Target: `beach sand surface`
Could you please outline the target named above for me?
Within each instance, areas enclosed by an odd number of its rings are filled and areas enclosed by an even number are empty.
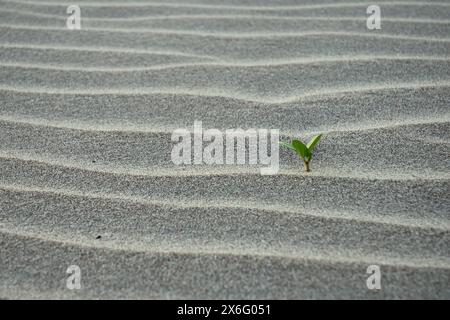
[[[0,0],[0,299],[444,299],[450,299],[450,1],[411,1],[377,2],[382,12],[381,30],[366,29],[367,7],[373,3],[361,1],[193,0],[148,1],[81,0],[81,30],[66,29],[66,7],[73,3],[53,0]],[[282,140],[309,139],[315,134],[324,133],[307,174],[300,159],[288,149],[280,149],[280,173],[262,176],[257,165],[173,165],[171,133],[178,128],[192,129],[195,121],[202,121],[203,129],[279,129]],[[369,290],[366,284],[368,266],[380,266],[381,290]],[[81,290],[67,289],[68,266],[81,267]]]

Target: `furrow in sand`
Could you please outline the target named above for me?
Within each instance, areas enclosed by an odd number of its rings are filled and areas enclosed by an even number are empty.
[[[51,51],[62,51],[68,53],[80,54],[80,52],[85,53],[115,54],[121,54],[131,60],[133,55],[163,56],[169,56],[205,59],[210,60],[214,60],[214,57],[194,54],[190,54],[185,52],[168,50],[136,49],[129,48],[105,47],[87,47],[61,46],[47,45],[13,44],[0,44],[0,49],[23,49],[28,50]],[[5,54],[5,50],[1,53]]]
[[[233,62],[224,61],[218,62],[214,61],[200,62],[188,62],[143,66],[123,67],[116,64],[112,67],[87,67],[86,63],[77,65],[71,65],[65,61],[64,64],[56,63],[41,64],[37,63],[30,64],[26,62],[6,61],[0,61],[0,66],[5,67],[10,67],[22,69],[31,69],[54,70],[72,71],[101,72],[105,73],[110,72],[130,72],[154,70],[160,70],[199,67],[240,67],[245,68],[260,67],[286,66],[312,64],[318,65],[330,63],[368,62],[370,63],[377,62],[383,63],[385,61],[427,61],[450,62],[450,57],[441,57],[399,56],[355,56],[341,57],[326,56],[324,57],[306,58],[279,60],[273,60]],[[94,66],[98,64],[90,61]],[[14,59],[18,59],[15,55]],[[4,59],[2,56],[0,60]],[[29,61],[28,56],[26,60]]]
[[[9,150],[7,151],[0,151],[0,158],[4,161],[21,161],[65,169],[72,169],[90,172],[111,174],[121,176],[154,177],[184,177],[189,176],[193,177],[210,176],[220,177],[221,176],[239,176],[246,177],[258,175],[261,173],[254,167],[246,166],[237,167],[219,166],[199,166],[188,169],[184,167],[169,166],[161,167],[163,166],[141,168],[125,166],[124,167],[118,166],[97,165],[81,160],[71,160],[60,157],[43,156],[39,154],[25,154],[21,152]],[[377,181],[378,180],[401,181],[416,181],[433,182],[446,181],[450,179],[450,175],[445,172],[435,172],[431,174],[424,175],[419,172],[406,172],[384,171],[382,176],[379,172],[363,171],[341,172],[336,168],[323,167],[320,172],[309,173],[308,175],[313,177],[330,178],[336,178]],[[288,165],[280,169],[279,175],[301,177],[304,175],[298,166]]]
[[[2,253],[1,265],[2,269],[2,291],[27,292],[26,296],[31,296],[33,292],[40,291],[58,298],[67,276],[66,271],[68,262],[81,264],[84,285],[83,296],[124,297],[141,297],[157,296],[168,298],[181,297],[200,298],[281,298],[323,298],[336,296],[357,298],[373,296],[365,287],[367,262],[358,261],[350,262],[333,261],[324,256],[317,259],[294,259],[282,257],[268,257],[244,254],[239,255],[215,253],[142,252],[138,250],[99,248],[99,243],[94,247],[88,244],[74,243],[73,238],[64,241],[27,235],[12,234],[2,230],[0,234],[1,242],[11,249]],[[380,263],[383,267],[385,286],[378,298],[397,297],[439,297],[448,296],[448,288],[443,284],[449,276],[448,268],[431,267],[422,267],[417,264],[409,266]],[[438,276],[443,282],[437,282],[431,291],[424,284]],[[34,256],[37,251],[41,253],[32,264],[26,263],[25,257]],[[20,250],[23,255],[9,254],[13,250]],[[140,271],[136,273],[136,265],[146,265]]]
[[[274,103],[283,103],[309,96],[316,95],[374,90],[389,87],[395,88],[448,85],[449,76],[447,70],[450,64],[448,60],[433,61],[415,60],[383,60],[382,63],[377,61],[348,61],[344,63],[338,61],[323,63],[319,62],[300,65],[296,64],[246,67],[240,66],[212,66],[208,65],[181,67],[184,72],[175,72],[171,69],[157,70],[146,70],[130,72],[110,71],[101,72],[73,71],[9,67],[0,67],[0,82],[2,89],[15,88],[15,90],[39,88],[45,83],[44,88],[51,88],[47,92],[102,93],[143,94],[147,93],[190,94],[201,96],[227,96],[245,100]],[[70,91],[66,90],[65,82],[72,83]],[[141,86],[130,86],[130,83],[139,83]],[[433,73],[433,80],[428,76],[429,72]],[[368,79],[367,74],[372,75]]]
[[[141,7],[173,7],[177,8],[181,7],[192,8],[220,9],[222,8],[242,11],[249,10],[263,10],[278,11],[278,10],[315,9],[349,7],[357,7],[366,6],[366,3],[358,3],[352,2],[312,4],[293,5],[261,6],[235,5],[231,5],[223,4],[219,5],[215,4],[193,3],[154,2],[136,2],[128,1],[124,3],[122,2],[109,2],[81,1],[82,5],[88,7],[119,7],[124,8],[136,6]],[[404,1],[377,2],[384,6],[425,6],[450,7],[449,3],[443,2]],[[42,6],[46,7],[51,6],[67,6],[73,3],[64,1],[52,2],[40,1],[36,2],[13,0],[2,0],[2,2],[9,3],[14,3],[33,6]]]
[[[335,168],[342,172],[366,172],[370,177],[375,172],[391,173],[396,172],[418,177],[428,175],[435,177],[448,169],[448,144],[444,143],[449,124],[446,122],[414,124],[351,132],[334,132],[327,134],[321,143],[321,148],[315,157],[314,165],[317,171]],[[171,154],[174,144],[171,140],[171,132],[151,132],[91,131],[2,122],[0,128],[0,139],[3,152],[16,151],[26,154],[38,154],[44,157],[65,159],[70,162],[86,163],[96,161],[97,165],[107,165],[140,169],[157,166],[172,167]],[[280,149],[281,166],[300,167],[299,159],[288,150]],[[418,135],[423,138],[436,140],[431,144],[417,143],[416,139]],[[381,151],[378,145],[383,142],[385,146]],[[434,156],[423,159],[424,153]],[[24,141],[28,142],[25,146]]]
[[[32,64],[38,67],[45,65],[50,68],[60,66],[62,67],[83,68],[95,70],[135,70],[149,68],[158,68],[163,69],[167,67],[183,65],[195,64],[214,61],[214,59],[200,56],[195,56],[145,52],[147,53],[115,52],[110,52],[94,50],[92,51],[64,49],[38,48],[28,48],[0,47],[0,59],[1,63],[26,66]],[[433,57],[428,58],[433,59]]]
[[[133,198],[156,199],[170,199],[183,202],[200,202],[205,203],[221,201],[225,203],[241,202],[263,205],[288,207],[290,211],[299,209],[316,211],[336,212],[337,203],[343,216],[352,217],[359,215],[362,220],[385,221],[394,221],[398,224],[413,223],[418,220],[424,226],[436,227],[449,224],[447,213],[449,205],[448,193],[449,181],[436,179],[432,182],[422,179],[363,179],[350,176],[316,175],[288,175],[264,176],[239,173],[217,173],[213,172],[208,175],[154,175],[91,171],[84,169],[36,162],[36,161],[0,158],[4,173],[1,178],[1,183],[7,185],[19,184],[24,186],[66,190],[82,190],[87,194],[114,194]],[[287,194],[303,195],[298,197],[282,197]],[[328,194],[340,194],[331,198]]]
[[[366,18],[365,10],[369,4],[363,7],[330,8],[315,10],[290,10],[268,11],[255,10],[241,11],[225,9],[208,10],[189,8],[122,8],[103,8],[83,7],[83,17],[90,17],[84,23],[114,21],[124,23],[150,22],[154,17],[153,21],[167,22],[171,19],[162,19],[162,17],[179,16],[225,16],[248,15],[257,17],[278,17],[280,22],[294,21],[295,18],[319,18],[330,17],[336,21],[340,18]],[[383,8],[384,17],[399,19],[433,20],[444,21],[450,19],[447,11],[438,7],[422,6],[420,10],[413,6],[392,6]],[[33,8],[3,3],[4,9],[30,11],[45,15],[66,16],[66,7],[37,7]],[[54,19],[46,16],[32,16],[27,16],[35,19]],[[357,20],[353,20],[348,22],[353,24]],[[360,22],[364,29],[363,21]],[[17,15],[19,13],[11,13]]]
[[[0,238],[16,238],[56,245],[89,248],[101,252],[108,252],[141,254],[179,256],[214,257],[229,257],[235,259],[254,258],[255,260],[264,259],[268,262],[279,259],[288,262],[306,262],[317,265],[326,264],[360,264],[367,265],[376,264],[388,267],[403,267],[415,269],[450,270],[448,259],[437,256],[420,257],[420,253],[416,256],[397,256],[395,252],[383,254],[373,249],[372,254],[365,254],[363,250],[355,251],[342,249],[338,254],[332,254],[333,248],[311,248],[304,244],[304,248],[285,248],[284,252],[279,249],[270,250],[264,242],[257,245],[247,247],[233,243],[234,239],[229,239],[229,248],[226,247],[227,242],[221,242],[226,245],[222,248],[215,246],[214,241],[209,244],[196,243],[188,240],[184,243],[173,243],[161,241],[160,243],[141,243],[119,239],[119,241],[105,239],[100,241],[78,234],[59,234],[38,228],[25,231],[9,225],[7,229],[0,227]]]
[[[222,130],[232,128],[255,128],[278,129],[285,134],[302,136],[317,132],[324,132],[389,127],[399,124],[410,124],[448,119],[448,101],[450,94],[447,86],[431,87],[377,90],[376,94],[370,91],[334,96],[319,95],[284,104],[266,104],[244,101],[230,98],[156,94],[152,95],[95,95],[30,93],[4,90],[0,91],[4,99],[1,112],[1,120],[59,127],[66,127],[83,130],[112,131],[168,132],[177,128],[192,128],[194,121],[203,121],[204,128],[217,128]],[[127,115],[126,122],[122,116],[125,104]],[[179,118],[174,118],[171,114],[184,114]],[[417,138],[430,138],[421,133]],[[253,116],[257,110],[259,117]],[[329,105],[335,106],[330,110]]]
[[[33,126],[47,128],[62,129],[91,132],[97,132],[104,133],[111,132],[136,134],[143,133],[165,136],[167,140],[170,140],[170,136],[176,129],[180,129],[182,125],[173,123],[170,127],[156,123],[152,123],[147,125],[136,125],[128,122],[128,126],[118,123],[109,123],[104,125],[100,125],[94,121],[90,122],[85,122],[79,119],[67,119],[51,120],[28,116],[4,116],[0,115],[0,124],[17,125]],[[424,125],[445,125],[450,124],[450,112],[435,118],[431,117],[425,118],[416,117],[408,119],[403,118],[395,119],[391,119],[391,121],[380,121],[374,124],[357,122],[358,123],[346,123],[339,127],[322,128],[309,131],[292,129],[278,131],[284,139],[291,139],[295,138],[299,135],[311,135],[319,133],[338,135],[341,133],[345,134],[362,132],[363,133],[381,129],[398,129],[412,128]],[[450,141],[440,140],[444,144],[448,144]],[[191,124],[185,128],[190,130],[193,124]],[[439,143],[438,139],[433,143]]]
[[[85,34],[91,32],[101,32],[105,34],[124,33],[152,35],[152,34],[164,36],[188,36],[217,38],[234,39],[252,39],[267,38],[271,39],[282,38],[291,38],[319,36],[329,36],[347,38],[365,38],[369,39],[373,38],[428,42],[439,42],[450,43],[450,38],[427,37],[413,36],[394,34],[379,34],[369,33],[347,32],[320,31],[300,32],[254,32],[248,33],[242,32],[238,33],[232,32],[227,33],[218,31],[216,32],[209,32],[182,30],[150,29],[141,29],[137,28],[129,29],[112,28],[90,27],[84,27],[81,31]],[[57,27],[53,26],[37,26],[13,24],[0,24],[0,28],[16,30],[31,30],[64,31],[66,26]]]
[[[223,224],[229,232],[242,232],[237,230],[248,226],[252,229],[258,230],[267,242],[276,235],[281,242],[295,241],[299,236],[292,238],[286,234],[282,236],[272,229],[263,232],[262,229],[271,228],[276,224],[286,233],[293,222],[293,233],[304,233],[300,228],[314,228],[315,232],[322,234],[319,229],[328,227],[327,234],[331,229],[337,237],[342,233],[355,228],[361,231],[373,228],[382,233],[423,232],[435,239],[450,242],[450,220],[445,220],[435,224],[420,219],[404,219],[386,216],[365,216],[352,211],[344,212],[293,207],[288,203],[259,204],[241,199],[237,200],[217,199],[213,201],[205,201],[194,199],[153,199],[149,197],[134,196],[126,193],[104,193],[100,191],[54,188],[43,188],[39,186],[8,185],[0,184],[4,209],[1,215],[2,223],[10,223],[24,227],[46,226],[49,213],[45,203],[55,203],[59,212],[63,206],[65,214],[55,213],[60,222],[52,224],[52,230],[70,228],[77,219],[80,229],[89,225],[89,230],[102,229],[105,224],[116,224],[124,219],[131,221],[115,230],[116,235],[123,234],[137,238],[139,233],[152,234],[153,237],[159,237],[157,229],[169,225],[173,230],[177,230],[184,236],[209,237],[218,241],[219,235],[215,232]],[[177,220],[185,224],[188,219],[192,225],[197,220],[199,230],[179,230]],[[244,232],[241,236],[241,243],[262,241],[262,239],[245,239],[245,237],[259,237],[258,235]],[[144,230],[136,230],[138,220],[148,221],[149,225]],[[93,222],[89,216],[81,217],[82,212],[91,212],[96,211],[96,218]],[[66,207],[75,202],[81,204],[76,211]],[[33,206],[32,217],[27,210],[23,210],[23,206]],[[344,241],[355,242],[354,240],[331,239],[334,244]],[[33,199],[38,199],[38,208],[29,202]],[[387,234],[379,235],[376,241],[383,241]],[[92,208],[99,205],[106,207],[105,211]],[[116,215],[110,211],[115,206]],[[10,202],[13,198],[15,203]]]
[[[366,92],[373,92],[389,90],[413,89],[413,90],[449,87],[450,81],[436,81],[425,82],[413,82],[389,84],[374,84],[363,87],[353,86],[330,89],[317,90],[288,97],[279,97],[275,98],[265,97],[264,100],[260,100],[254,96],[244,95],[234,92],[227,92],[224,90],[213,88],[206,90],[201,90],[173,88],[152,89],[142,88],[137,89],[126,88],[108,89],[110,88],[92,89],[76,89],[54,88],[30,86],[9,85],[0,85],[0,90],[26,93],[64,95],[85,95],[83,96],[96,95],[129,96],[158,95],[181,96],[220,98],[256,103],[267,104],[288,104],[298,102],[305,100],[322,98],[323,96],[356,95]]]
[[[229,39],[225,39],[185,35],[172,37],[165,35],[151,34],[153,35],[122,33],[110,34],[92,31],[88,33],[68,32],[64,30],[57,31],[41,30],[25,30],[0,28],[0,44],[28,46],[32,47],[41,46],[61,48],[69,47],[90,48],[114,48],[119,50],[148,51],[170,51],[183,52],[193,55],[211,56],[232,61],[241,60],[285,59],[303,56],[321,56],[332,43],[334,56],[365,55],[374,55],[378,54],[387,55],[410,55],[414,51],[414,55],[447,56],[450,49],[450,44],[446,42],[430,42],[425,46],[420,42],[411,40],[374,38],[366,39],[362,37],[344,38],[338,38],[332,35],[328,35],[288,38],[277,38],[233,39],[233,46],[229,46]],[[369,40],[371,45],[367,46]]]
[[[130,72],[110,71],[101,72],[73,71],[9,67],[0,67],[0,89],[28,90],[33,91],[35,87],[38,92],[108,93],[137,94],[155,93],[168,94],[191,94],[201,96],[224,96],[245,100],[272,103],[284,103],[314,95],[342,94],[347,92],[374,91],[386,88],[397,89],[407,87],[440,86],[449,84],[449,75],[447,71],[450,66],[450,60],[436,61],[410,60],[383,60],[382,62],[368,61],[328,62],[324,65],[320,62],[300,65],[294,64],[289,65],[255,66],[250,68],[239,66],[212,66],[208,65],[184,67],[178,69],[146,70]],[[70,90],[67,89],[67,82],[71,83]],[[428,76],[430,72],[434,75],[432,79]]]
[[[158,66],[150,66],[131,69],[134,71],[145,71],[153,69],[158,70],[170,68],[189,68],[193,70],[189,72],[204,72],[205,68],[210,68],[214,71],[221,68],[226,69],[230,72],[237,72],[243,68],[251,68],[258,71],[263,68],[271,69],[270,72],[275,73],[287,72],[285,68],[297,68],[297,65],[307,65],[306,68],[312,68],[309,65],[328,67],[326,71],[330,73],[337,72],[333,69],[347,68],[350,71],[356,72],[352,68],[358,69],[363,63],[367,65],[368,71],[373,71],[372,69],[380,64],[390,65],[395,64],[406,69],[405,72],[408,73],[409,64],[424,65],[429,67],[428,63],[433,63],[441,65],[446,65],[450,60],[447,56],[433,56],[371,55],[356,55],[354,56],[338,56],[306,57],[287,59],[283,59],[243,61],[217,61],[182,63],[166,66],[162,65]],[[12,68],[21,69],[45,69],[54,70],[70,68],[65,61],[60,67],[57,62],[44,66],[37,64],[34,66],[26,63],[1,62],[4,69]],[[92,70],[98,72],[118,72],[113,69],[98,68]],[[388,72],[382,68],[385,76],[387,77],[385,81],[389,83],[390,80]],[[305,73],[317,72],[317,70],[306,69]],[[3,55],[8,58],[7,52],[3,52]],[[253,70],[246,70],[246,72],[253,72]],[[343,62],[349,65],[342,66]],[[300,72],[295,69],[291,72]],[[440,75],[436,71],[435,76]],[[79,71],[84,71],[81,67]],[[373,72],[372,76],[377,76]],[[27,52],[23,52],[25,56]],[[87,67],[87,71],[91,70]]]
[[[249,35],[273,34],[275,29],[280,34],[287,34],[298,33],[300,29],[302,33],[333,32],[337,30],[342,33],[361,33],[361,26],[365,26],[365,17],[358,18],[332,17],[299,17],[295,19],[266,19],[260,16],[260,19],[224,17],[206,18],[199,17],[194,20],[191,16],[183,20],[181,15],[176,19],[162,19],[158,17],[151,19],[111,19],[106,18],[100,19],[95,18],[90,19],[83,16],[83,30],[102,30],[107,29],[113,32],[119,25],[119,30],[140,31],[148,31],[153,35],[152,31],[183,32],[203,33],[206,29],[209,33],[226,34],[231,33]],[[378,30],[376,34],[381,34],[428,38],[447,38],[450,31],[450,20],[439,20],[399,18],[383,18],[383,30]],[[60,29],[65,27],[65,16],[56,16],[52,18],[37,16],[30,14],[11,13],[4,10],[0,14],[0,19],[4,25],[37,27],[41,26]],[[247,23],[249,19],[253,23]]]
[[[366,17],[346,16],[278,16],[250,14],[194,14],[181,14],[173,15],[126,17],[95,17],[83,16],[83,21],[120,22],[125,22],[130,21],[130,23],[157,20],[163,21],[178,20],[185,20],[206,21],[211,20],[215,21],[226,20],[247,20],[256,21],[260,20],[266,22],[273,20],[278,22],[307,21],[318,21],[325,22],[329,21],[338,22],[362,22],[366,21]],[[383,22],[420,24],[435,25],[433,24],[441,25],[450,24],[450,20],[443,20],[414,18],[394,17],[391,16],[383,18]],[[39,12],[23,10],[9,9],[4,8],[1,12],[15,14],[21,16],[44,18],[66,21],[67,17],[60,14],[48,14]]]
[[[229,8],[217,6],[210,8],[206,8],[178,6],[165,7],[163,6],[128,6],[124,5],[112,7],[106,6],[88,6],[80,4],[83,8],[83,16],[87,17],[104,19],[107,18],[128,18],[128,19],[153,16],[158,17],[174,15],[230,15],[243,14],[261,16],[304,17],[324,16],[339,17],[366,17],[365,10],[371,3],[353,3],[350,5],[337,7],[332,4],[328,4],[328,6],[315,8],[311,7],[298,7],[300,8],[278,6],[275,8],[268,8],[263,6],[253,7],[243,6],[244,10],[237,8]],[[442,9],[448,8],[448,3],[435,5],[427,5],[414,3],[409,5],[403,1],[401,6],[389,3],[383,3],[384,15],[390,17],[448,20],[449,18],[447,11]],[[69,4],[63,5],[44,6],[40,5],[13,3],[3,1],[1,5],[7,9],[30,11],[43,14],[62,15],[66,14],[65,10]]]

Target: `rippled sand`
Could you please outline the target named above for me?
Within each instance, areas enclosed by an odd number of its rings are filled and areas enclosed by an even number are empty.
[[[26,298],[251,299],[356,298],[361,299],[450,298],[450,134],[450,3],[417,1],[381,3],[383,29],[371,31],[366,28],[366,3],[351,1],[213,1],[199,0],[162,2],[81,0],[82,31],[66,30],[66,4],[54,0],[38,1],[0,0],[0,298]],[[253,166],[174,166],[170,159],[172,130],[192,127],[194,121],[202,121],[204,129],[253,128],[279,129],[283,139],[307,138],[324,132],[311,165],[313,172],[304,174],[300,160],[288,150],[280,150],[281,169],[278,175],[264,176]],[[367,267],[374,264],[381,267],[382,289],[373,291],[366,288]],[[83,289],[70,291],[66,287],[68,265],[80,265]]]

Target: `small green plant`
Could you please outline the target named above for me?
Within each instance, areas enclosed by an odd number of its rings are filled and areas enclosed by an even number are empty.
[[[293,140],[291,143],[282,141],[281,140],[280,145],[288,148],[294,151],[300,156],[304,163],[306,172],[309,172],[310,170],[309,164],[312,159],[313,152],[315,148],[315,147],[321,138],[322,134],[321,134],[314,136],[307,145],[306,145],[299,140]]]

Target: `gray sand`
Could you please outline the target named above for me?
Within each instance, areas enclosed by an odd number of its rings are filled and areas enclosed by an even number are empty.
[[[115,298],[160,299],[450,299],[450,107],[450,3],[381,4],[382,30],[366,30],[366,3],[351,1],[274,1],[202,0],[157,2],[78,1],[82,8],[82,31],[65,30],[66,5],[55,2],[0,0],[0,299]],[[261,176],[255,166],[174,166],[170,159],[172,130],[192,127],[194,121],[202,121],[204,129],[260,128],[279,129],[283,139],[307,139],[320,132],[325,134],[317,149],[310,174],[303,173],[300,160],[288,150],[280,149],[281,171],[275,176]],[[82,270],[82,289],[66,289],[67,266],[75,264]],[[366,285],[368,265],[381,266],[382,290],[369,290]]]

